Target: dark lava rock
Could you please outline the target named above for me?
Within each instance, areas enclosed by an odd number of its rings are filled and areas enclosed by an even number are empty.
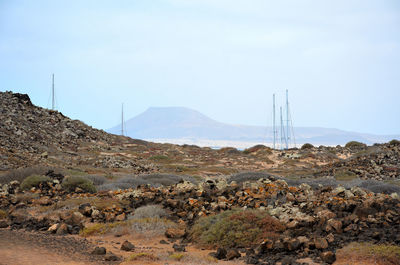
[[[0,228],[7,228],[8,226],[8,224],[6,220],[0,220]]]
[[[96,247],[91,253],[91,254],[96,255],[105,255],[106,253],[106,248],[102,247]]]
[[[336,259],[335,253],[334,253],[331,251],[328,251],[321,253],[321,259],[325,262],[329,264],[335,263]]]
[[[170,244],[168,242],[164,240],[160,240],[160,242],[158,243],[163,244]]]
[[[136,248],[135,247],[133,244],[126,240],[126,241],[123,242],[121,246],[121,250],[128,251],[132,251]]]
[[[120,258],[111,252],[109,252],[109,253],[105,255],[104,260],[107,261],[119,261],[120,259]]]
[[[227,253],[226,249],[222,248],[218,248],[216,253],[215,258],[219,259],[220,260],[225,259],[227,257]]]
[[[185,248],[186,246],[182,244],[178,245],[179,244],[174,244],[173,247],[174,251],[177,252],[185,252],[186,250]]]
[[[234,249],[231,249],[227,251],[226,258],[228,260],[232,260],[238,258],[242,257],[241,256],[241,255],[238,250]]]

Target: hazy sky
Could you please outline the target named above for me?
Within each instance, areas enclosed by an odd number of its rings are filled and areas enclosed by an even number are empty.
[[[174,0],[86,1],[0,0],[0,90],[28,93],[35,104],[50,108],[51,73],[55,73],[58,109],[66,115],[98,128],[107,129],[119,123],[121,103],[125,102],[125,115],[130,118],[153,106],[183,106],[193,108],[219,121],[228,123],[252,125],[271,125],[272,109],[272,93],[277,93],[278,102],[284,104],[284,90],[289,89],[294,126],[317,126],[384,134],[400,134],[400,0],[335,0],[329,1],[273,0]]]

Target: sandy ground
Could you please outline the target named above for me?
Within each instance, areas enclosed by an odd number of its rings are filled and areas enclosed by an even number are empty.
[[[124,257],[125,261],[121,264],[170,264],[168,265],[177,264],[219,264],[223,265],[244,264],[244,262],[239,260],[231,261],[220,261],[214,260],[208,255],[212,250],[200,249],[192,245],[188,245],[186,248],[186,252],[183,253],[183,257],[179,262],[170,256],[175,253],[172,247],[174,243],[164,244],[159,243],[162,240],[168,241],[164,236],[148,237],[140,236],[131,234],[127,234],[120,237],[116,237],[112,235],[90,237],[89,241],[95,245],[102,246],[111,251],[116,255]],[[131,255],[139,254],[137,253],[146,253],[156,258],[154,259],[142,258],[132,261],[127,261]],[[120,250],[122,244],[126,239],[135,246],[135,251],[129,252]]]
[[[81,239],[77,239],[70,237],[54,236],[38,233],[28,232],[21,230],[16,230],[0,229],[0,265],[35,265],[39,264],[44,265],[52,265],[57,264],[64,265],[103,264],[103,262],[95,257],[91,257],[87,251],[93,247]]]

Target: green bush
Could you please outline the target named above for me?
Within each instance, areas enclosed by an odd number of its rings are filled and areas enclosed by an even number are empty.
[[[357,178],[357,175],[353,172],[346,169],[340,169],[336,171],[334,175],[335,179],[341,181],[349,181],[354,179]]]
[[[356,141],[352,141],[348,142],[345,146],[346,148],[353,149],[363,149],[367,147],[366,144]]]
[[[395,139],[392,140],[388,143],[391,145],[400,145],[400,141]]]
[[[241,210],[237,209],[227,211],[214,215],[201,218],[194,224],[190,233],[193,241],[201,245],[209,247],[253,247],[268,238],[274,239],[279,237],[278,232],[282,232],[285,227],[276,219],[268,215],[265,211],[259,210]]]
[[[48,176],[38,175],[31,175],[33,176],[26,177],[22,182],[20,186],[22,190],[28,190],[34,187],[40,187],[38,186],[42,183],[45,183],[51,181],[51,180]]]
[[[313,145],[309,143],[306,143],[302,145],[301,150],[310,149],[314,148],[314,146]]]
[[[64,179],[62,183],[62,187],[66,190],[70,192],[74,192],[76,188],[79,188],[86,192],[95,193],[96,191],[96,189],[92,181],[83,177],[77,176],[71,176],[64,178]]]

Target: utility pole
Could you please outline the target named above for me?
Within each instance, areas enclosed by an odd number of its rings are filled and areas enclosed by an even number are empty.
[[[276,149],[276,125],[275,108],[275,94],[273,94],[273,149]]]
[[[289,106],[288,95],[288,91],[286,88],[286,149],[290,148],[289,147],[289,128],[290,130],[289,125]]]
[[[122,102],[122,106],[121,121],[121,135],[124,136],[124,105]]]
[[[54,72],[52,75],[52,110],[55,110],[55,96],[54,81]]]

